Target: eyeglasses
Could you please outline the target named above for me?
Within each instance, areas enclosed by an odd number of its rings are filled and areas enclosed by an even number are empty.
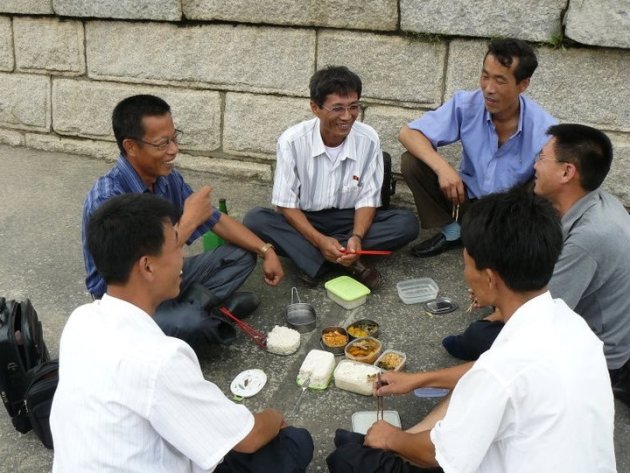
[[[171,143],[179,144],[183,135],[183,131],[177,129],[174,134],[169,138],[164,139],[158,143],[153,143],[137,138],[132,138],[134,140],[153,147],[157,149],[162,151],[168,148]]]
[[[336,105],[331,108],[328,108],[321,105],[320,108],[332,113],[337,114],[343,114],[347,110],[351,115],[357,114],[364,109],[364,103],[356,103],[348,106]]]

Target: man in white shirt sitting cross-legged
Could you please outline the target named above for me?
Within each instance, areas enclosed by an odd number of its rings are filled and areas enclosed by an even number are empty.
[[[107,284],[107,291],[101,299],[77,308],[70,317],[64,329],[60,344],[59,384],[53,400],[50,421],[54,444],[53,473],[120,471],[135,473],[158,471],[173,473],[206,472],[267,472],[300,473],[305,471],[313,455],[313,441],[308,431],[287,426],[281,413],[270,408],[253,415],[247,408],[228,399],[216,385],[204,379],[197,357],[189,345],[180,339],[165,335],[153,319],[156,309],[162,302],[178,296],[182,276],[183,252],[177,225],[178,213],[171,203],[150,193],[130,193],[111,198],[93,213],[87,226],[87,243],[98,271]]]
[[[395,250],[414,240],[419,230],[417,218],[411,211],[399,209],[380,209],[384,171],[383,156],[378,135],[369,125],[356,121],[362,109],[361,98],[362,80],[345,66],[331,66],[315,72],[310,81],[310,106],[315,118],[296,124],[285,131],[279,138],[272,199],[275,210],[259,207],[252,209],[242,222],[263,240],[273,243],[279,255],[289,257],[298,268],[302,280],[312,287],[334,264],[343,266],[356,278],[371,289],[377,289],[383,281],[379,272],[359,258],[357,251],[372,249]]]

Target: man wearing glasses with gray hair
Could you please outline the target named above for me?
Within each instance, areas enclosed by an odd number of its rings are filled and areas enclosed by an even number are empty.
[[[211,328],[203,325],[209,322],[202,310],[195,310],[187,305],[192,299],[207,311],[221,303],[239,318],[246,317],[259,305],[259,297],[252,293],[235,293],[255,268],[257,253],[263,260],[264,281],[273,287],[279,284],[284,275],[281,264],[272,246],[263,241],[239,222],[220,212],[211,205],[211,187],[205,186],[194,192],[174,168],[182,132],[174,127],[170,106],[161,98],[150,95],[136,95],[123,99],[114,109],[112,119],[114,134],[121,153],[114,167],[105,175],[99,178],[87,195],[83,211],[83,249],[86,272],[86,287],[94,299],[100,299],[106,290],[105,282],[98,272],[86,243],[86,226],[92,213],[103,203],[116,195],[149,192],[169,200],[181,215],[178,225],[181,244],[191,243],[210,229],[229,243],[212,251],[185,258],[180,296],[179,300],[167,301],[158,308],[155,319],[165,333],[183,339],[196,349],[207,342],[231,343],[235,334],[233,327],[224,325]]]
[[[356,121],[362,108],[360,101],[362,86],[361,79],[345,66],[330,66],[315,72],[310,81],[310,107],[316,118],[293,125],[280,136],[277,146],[277,158],[272,199],[275,210],[258,207],[249,212],[243,222],[264,240],[274,244],[280,255],[288,256],[298,268],[301,280],[313,287],[331,266],[341,265],[370,289],[377,289],[382,283],[382,278],[378,271],[360,261],[358,252],[363,249],[396,250],[416,238],[419,224],[414,214],[406,210],[380,209],[384,170],[383,157],[377,133],[368,125]]]

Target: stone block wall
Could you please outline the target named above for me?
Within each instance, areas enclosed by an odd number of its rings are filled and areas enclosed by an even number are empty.
[[[125,96],[138,93],[155,93],[170,102],[177,126],[184,130],[180,163],[185,167],[268,181],[272,179],[276,139],[286,127],[311,116],[308,101],[308,79],[317,68],[330,64],[345,64],[363,77],[363,101],[368,105],[362,119],[378,130],[384,149],[392,154],[397,172],[402,149],[396,137],[401,125],[444,103],[456,89],[476,89],[482,60],[489,37],[513,36],[535,43],[540,61],[528,93],[563,122],[583,122],[607,131],[615,143],[616,157],[606,186],[630,205],[630,27],[630,0],[508,0],[499,6],[492,0],[317,0],[100,0],[3,0],[0,7],[0,143],[114,159],[118,153],[109,122],[114,105]],[[454,163],[459,159],[457,146],[444,152]]]

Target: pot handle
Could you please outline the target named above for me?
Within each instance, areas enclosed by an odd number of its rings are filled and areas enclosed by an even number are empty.
[[[291,292],[291,304],[295,303],[294,302],[294,293],[295,295],[296,300],[297,298],[298,303],[302,303],[301,302],[298,292],[297,287],[292,287]]]

